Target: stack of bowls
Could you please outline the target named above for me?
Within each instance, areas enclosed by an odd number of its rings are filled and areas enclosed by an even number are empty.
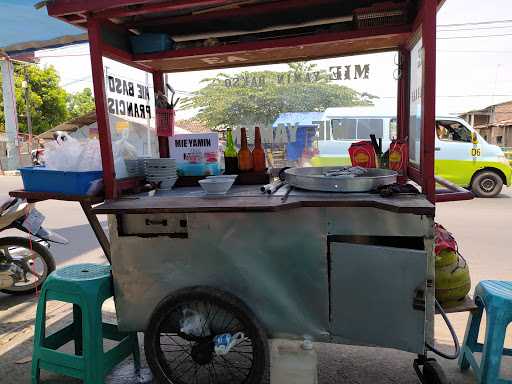
[[[126,169],[129,177],[136,177],[141,176],[144,174],[143,173],[139,167],[138,163],[138,159],[128,159],[126,160],[125,161]]]
[[[177,173],[176,162],[174,159],[166,158],[149,158],[144,160],[144,164],[145,174],[146,180],[155,185],[159,189],[167,190],[173,187],[177,180]]]

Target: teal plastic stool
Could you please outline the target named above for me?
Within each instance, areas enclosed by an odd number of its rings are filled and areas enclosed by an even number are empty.
[[[137,334],[119,332],[116,325],[103,323],[101,309],[104,301],[113,296],[112,278],[110,266],[91,264],[79,264],[65,267],[57,270],[48,276],[41,290],[37,310],[35,328],[34,345],[32,365],[32,384],[39,383],[40,369],[43,369],[83,380],[84,384],[100,384],[104,382],[104,378],[113,367],[131,354],[133,354],[136,371],[140,369],[140,358]],[[46,303],[50,300],[56,300],[73,304],[73,323],[51,335],[46,337],[45,321],[46,313]],[[75,355],[62,352],[57,349],[74,339],[75,349]],[[104,338],[120,343],[104,353],[103,343]]]
[[[461,370],[466,370],[471,367],[477,377],[478,383],[485,384],[499,384],[512,383],[512,381],[500,379],[500,368],[502,356],[512,356],[512,349],[504,349],[504,343],[507,326],[512,322],[512,282],[487,280],[479,283],[475,290],[475,300],[479,308],[469,316],[464,342],[459,360],[459,366]],[[482,315],[484,310],[486,311],[486,331],[484,345],[477,342]],[[483,352],[480,366],[476,361],[473,352]]]

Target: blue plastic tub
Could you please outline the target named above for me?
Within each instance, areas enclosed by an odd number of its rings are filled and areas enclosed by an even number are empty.
[[[83,172],[50,170],[43,167],[25,167],[20,169],[25,191],[34,192],[50,192],[61,193],[69,195],[86,195],[91,185],[92,181],[103,178],[103,171],[85,171]]]
[[[170,50],[174,48],[174,42],[167,34],[161,33],[142,33],[144,34],[130,36],[130,40],[132,48],[132,52],[136,54],[152,53],[165,51]]]

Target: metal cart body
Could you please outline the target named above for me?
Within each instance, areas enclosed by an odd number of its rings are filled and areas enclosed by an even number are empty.
[[[301,207],[253,212],[245,210],[222,212],[222,198],[212,202],[217,211],[195,212],[184,207],[180,213],[127,213],[109,215],[112,260],[119,324],[122,329],[143,331],[158,303],[171,293],[181,288],[196,286],[211,286],[230,292],[247,304],[260,320],[271,337],[301,338],[306,334],[320,341],[390,347],[423,354],[425,338],[432,335],[434,314],[425,303],[418,308],[418,299],[433,303],[433,289],[428,287],[428,281],[433,281],[433,217],[425,214],[399,213],[377,208],[352,206],[336,207],[319,197],[320,207]]]

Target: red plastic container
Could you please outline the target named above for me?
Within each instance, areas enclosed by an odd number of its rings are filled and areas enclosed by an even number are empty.
[[[161,136],[166,137],[172,136],[174,132],[175,111],[174,109],[170,109],[156,108],[156,120],[157,136]]]
[[[393,140],[390,145],[389,154],[389,168],[398,172],[402,174],[405,174],[408,164],[408,157],[409,153],[408,148],[408,144],[398,140]]]
[[[349,148],[349,153],[351,160],[352,166],[358,166],[366,168],[377,168],[377,158],[375,150],[371,142],[369,141],[359,141],[361,142],[353,143]]]

